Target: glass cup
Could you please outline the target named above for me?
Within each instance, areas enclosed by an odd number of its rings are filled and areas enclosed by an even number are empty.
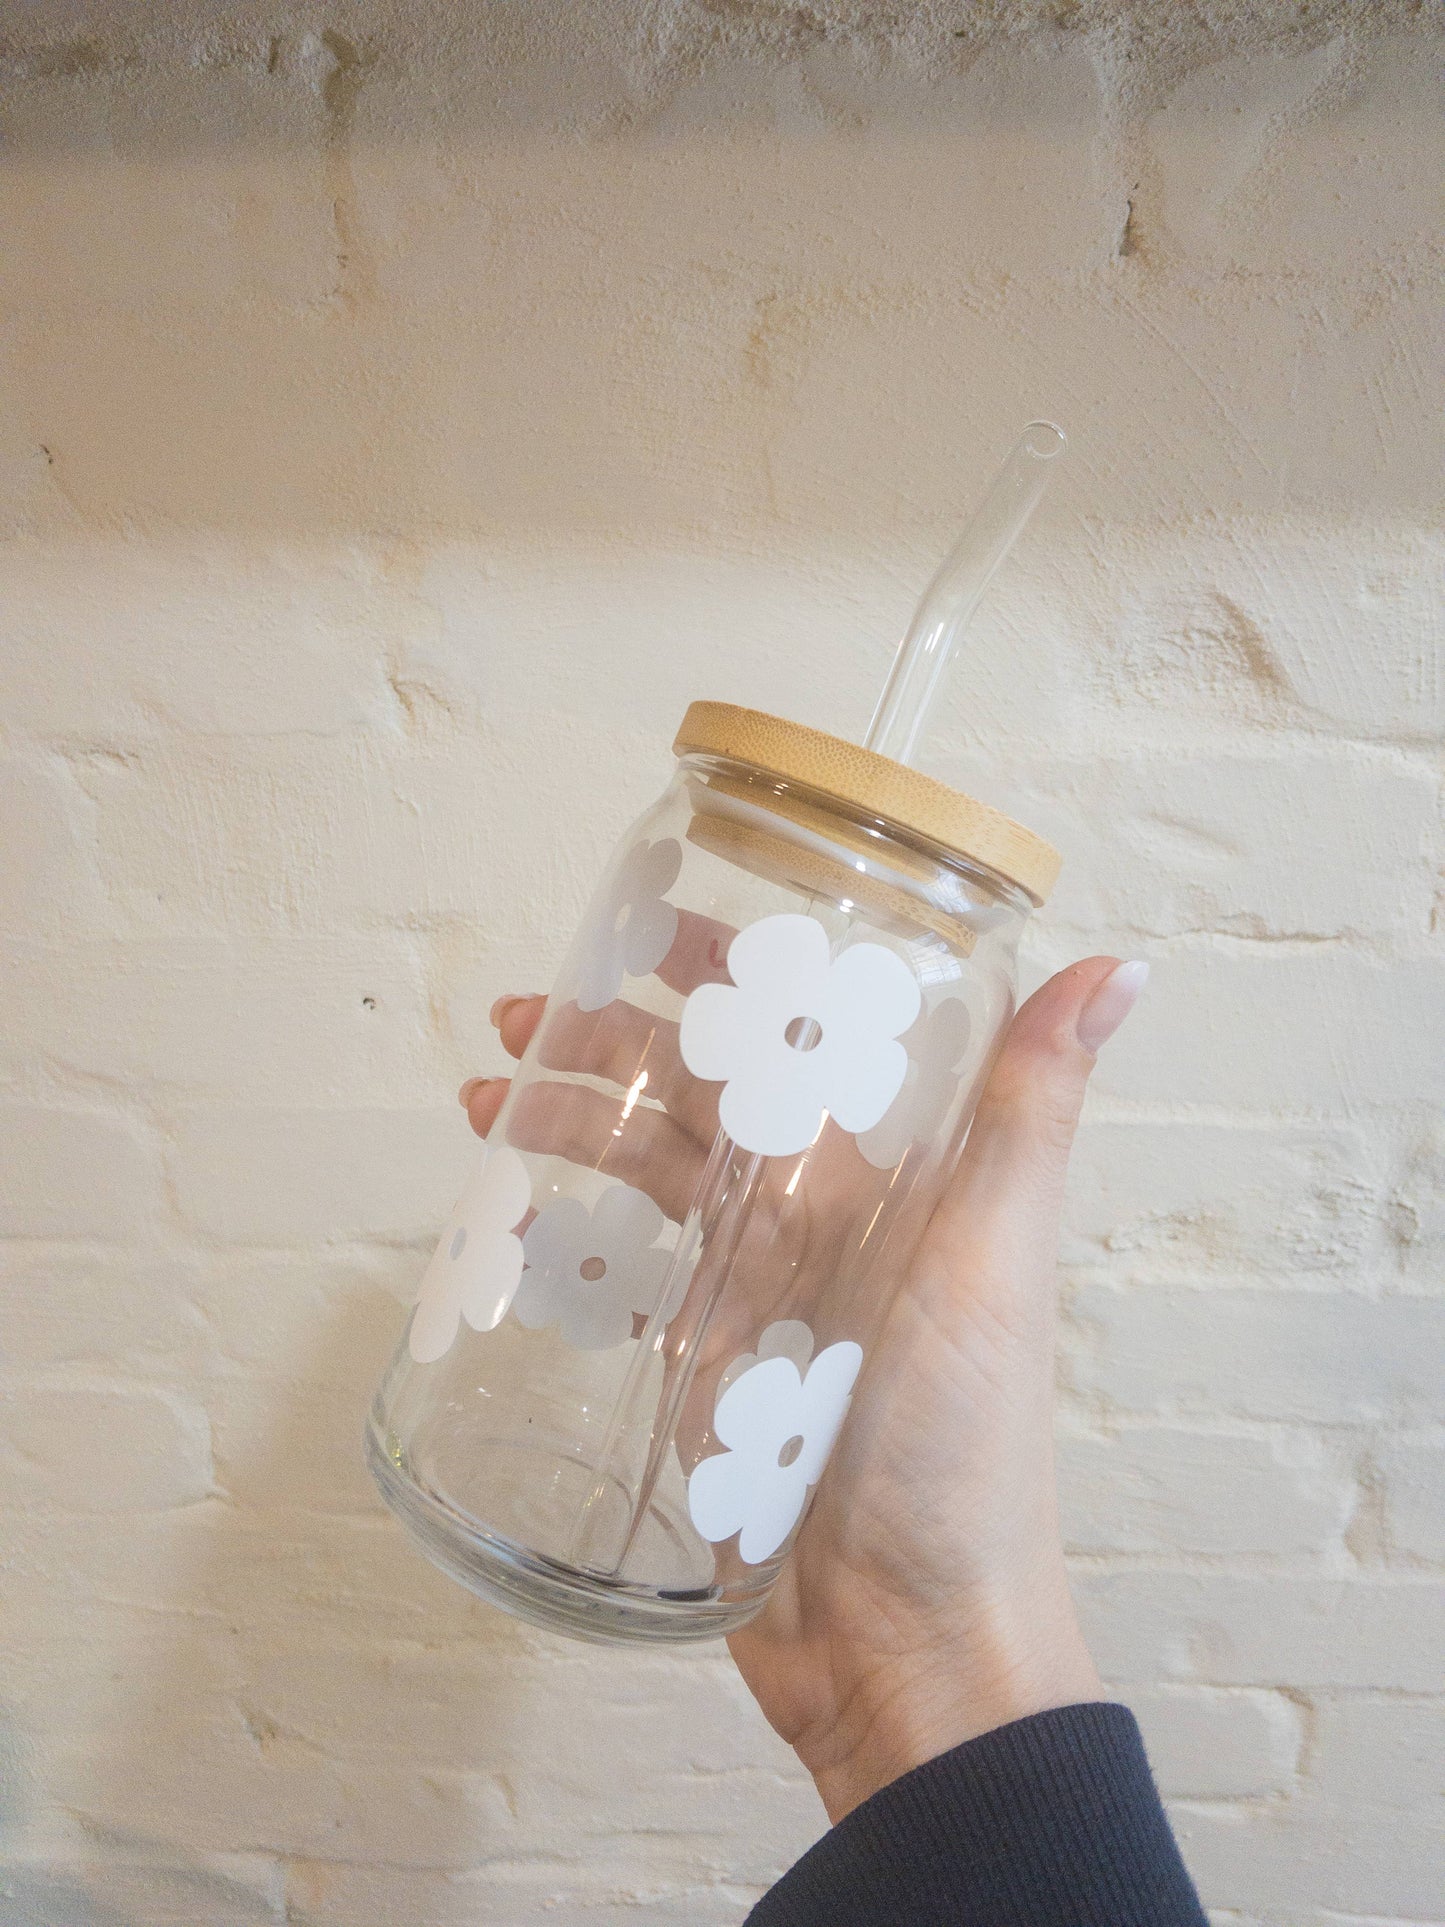
[[[1058,873],[1053,849],[994,810],[871,751],[758,712],[695,702],[678,733],[675,777],[624,839],[576,935],[477,1167],[426,1269],[408,1327],[373,1403],[365,1443],[381,1492],[429,1557],[477,1593],[533,1621],[595,1640],[682,1640],[731,1632],[759,1610],[788,1553],[855,1394],[866,1398],[868,1350],[961,1145],[1014,1002],[1017,938]]]

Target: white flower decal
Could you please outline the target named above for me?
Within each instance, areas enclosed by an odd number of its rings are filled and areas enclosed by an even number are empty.
[[[733,1382],[762,1359],[779,1356],[791,1359],[801,1373],[805,1371],[813,1348],[813,1334],[805,1323],[795,1320],[780,1320],[769,1325],[761,1336],[757,1352],[740,1354],[727,1366],[718,1381],[714,1404]]]
[[[523,1238],[526,1268],[512,1306],[520,1323],[533,1330],[557,1323],[566,1342],[583,1350],[607,1350],[633,1337],[633,1314],[651,1315],[673,1253],[653,1245],[665,1222],[662,1212],[646,1194],[619,1182],[605,1191],[591,1212],[576,1198],[556,1198],[543,1207]]]
[[[810,1488],[818,1482],[846,1414],[863,1355],[859,1345],[848,1340],[830,1345],[801,1373],[796,1355],[801,1348],[804,1366],[812,1343],[807,1328],[790,1319],[768,1327],[739,1376],[731,1376],[745,1360],[739,1358],[730,1369],[716,1407],[713,1429],[726,1450],[701,1461],[687,1484],[691,1520],[704,1539],[716,1544],[738,1533],[739,1557],[754,1566],[770,1558],[784,1543],[802,1515]],[[797,1342],[801,1330],[807,1345]]]
[[[595,910],[580,967],[576,1004],[581,1011],[601,1009],[618,997],[624,974],[647,976],[664,960],[677,934],[678,912],[664,897],[677,878],[681,864],[681,847],[673,838],[639,842],[626,853],[608,891]]]
[[[899,1037],[917,1018],[922,993],[907,963],[882,945],[857,942],[830,961],[827,935],[818,920],[788,912],[761,919],[743,929],[731,944],[726,961],[733,984],[702,984],[691,993],[683,1010],[679,1042],[684,1063],[700,1080],[725,1082],[719,1105],[722,1128],[745,1150],[776,1157],[799,1152],[815,1141],[828,1114],[846,1131],[861,1132],[875,1125],[899,1093],[909,1061]]]
[[[450,1350],[462,1318],[476,1331],[489,1331],[502,1320],[522,1273],[523,1247],[514,1230],[530,1206],[530,1187],[526,1169],[517,1152],[506,1146],[488,1147],[449,1221],[423,1277],[408,1337],[409,1354],[419,1363],[435,1362]]]
[[[972,1026],[968,1009],[960,998],[948,996],[923,1015],[902,1041],[910,1058],[902,1087],[891,1106],[872,1129],[857,1136],[858,1149],[871,1165],[884,1170],[894,1169],[913,1143],[931,1140],[943,1124],[957,1093],[959,1067],[968,1045]]]

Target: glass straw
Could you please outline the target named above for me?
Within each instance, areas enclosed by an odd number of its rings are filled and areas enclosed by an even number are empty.
[[[905,764],[911,763],[918,738],[939,690],[945,670],[991,579],[1028,522],[1041,497],[1053,464],[1067,446],[1063,430],[1048,421],[1029,422],[974,516],[935,574],[902,640],[864,741],[865,747]]]

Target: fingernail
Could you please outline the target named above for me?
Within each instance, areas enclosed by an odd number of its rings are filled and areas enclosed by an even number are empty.
[[[1136,1003],[1148,979],[1150,966],[1146,961],[1127,961],[1119,964],[1100,984],[1082,1010],[1077,1021],[1076,1032],[1080,1043],[1089,1053],[1096,1053],[1121,1025]]]
[[[493,1027],[499,1028],[507,1013],[513,1006],[530,1000],[526,994],[508,994],[498,998],[492,1006],[489,1015],[489,1020]]]
[[[506,1082],[503,1077],[484,1077],[478,1076],[466,1080],[460,1088],[458,1095],[459,1102],[465,1108],[469,1107],[472,1097],[490,1085]]]

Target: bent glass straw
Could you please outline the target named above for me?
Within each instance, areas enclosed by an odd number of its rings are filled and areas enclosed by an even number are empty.
[[[953,654],[989,584],[1037,507],[1055,463],[1067,445],[1063,431],[1053,423],[1035,420],[1027,425],[964,532],[944,559],[919,604],[901,643],[864,740],[864,747],[909,765]]]

